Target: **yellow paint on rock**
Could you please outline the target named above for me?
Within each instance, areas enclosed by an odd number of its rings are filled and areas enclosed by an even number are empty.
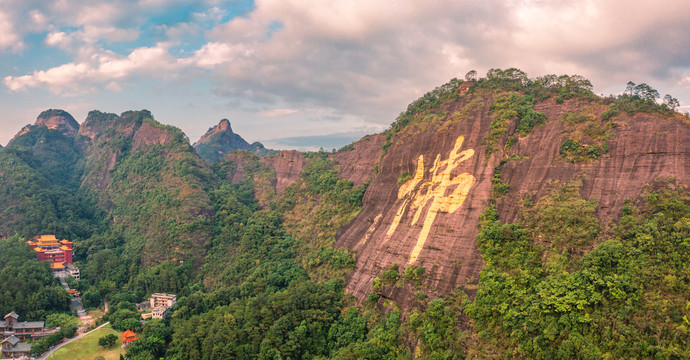
[[[412,210],[416,210],[410,225],[415,225],[420,218],[427,204],[431,202],[427,209],[422,228],[415,246],[410,256],[408,265],[416,261],[427,239],[432,226],[438,213],[453,213],[461,207],[476,179],[470,173],[463,173],[451,178],[451,174],[460,164],[475,154],[473,149],[460,151],[464,140],[464,136],[459,136],[447,160],[440,160],[440,154],[438,154],[431,169],[432,178],[427,182],[423,182],[425,168],[422,154],[418,159],[417,169],[414,177],[401,186],[398,193],[398,199],[405,199],[397,212],[387,233],[387,240],[395,232],[408,207]],[[450,194],[446,195],[449,190]]]

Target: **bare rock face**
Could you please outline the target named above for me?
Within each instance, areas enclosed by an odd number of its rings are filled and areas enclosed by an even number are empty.
[[[74,136],[79,129],[79,124],[70,114],[62,110],[57,110],[51,109],[43,112],[39,115],[34,126],[45,126],[51,129],[60,130],[65,136]]]
[[[155,126],[149,123],[144,123],[135,131],[133,139],[133,150],[145,149],[147,147],[154,145],[160,145],[167,144],[172,139],[173,135],[170,131],[164,128]]]
[[[385,141],[385,135],[381,134],[367,136],[352,144],[352,148],[347,150],[340,151],[329,156],[340,164],[339,177],[352,181],[356,187],[369,180],[374,173],[374,169],[380,158],[382,151],[381,147]]]
[[[242,153],[238,152],[231,152],[226,155],[225,159],[230,161],[234,163],[234,171],[231,172],[226,180],[232,183],[232,184],[236,184],[247,177],[247,175],[244,171],[244,168],[248,162],[247,158]]]
[[[217,134],[228,133],[232,134],[233,132],[230,123],[228,119],[222,119],[219,124],[209,129],[194,145],[195,146],[204,143],[208,143],[213,136]]]
[[[303,169],[306,164],[303,153],[298,151],[290,150],[282,151],[277,155],[261,159],[265,164],[271,167],[275,170],[276,177],[275,190],[278,195],[288,186],[294,183],[298,180]]]
[[[644,187],[652,184],[657,178],[675,178],[676,184],[690,184],[690,126],[682,121],[662,118],[647,114],[637,114],[633,116],[623,115],[616,118],[615,138],[608,142],[609,151],[598,160],[572,164],[558,159],[559,147],[562,141],[559,136],[563,129],[563,123],[559,121],[551,121],[544,127],[535,129],[530,135],[520,140],[517,144],[516,150],[525,160],[506,163],[502,170],[503,179],[511,188],[505,199],[499,203],[499,217],[506,222],[515,222],[519,215],[519,206],[512,206],[519,203],[521,198],[535,198],[543,195],[548,181],[559,181],[563,183],[575,179],[582,179],[581,196],[586,199],[592,198],[598,201],[597,215],[603,225],[618,217],[626,199],[634,200],[639,197]],[[553,103],[542,104],[540,110],[557,119],[560,115],[561,106]]]
[[[72,137],[76,135],[79,129],[79,123],[70,114],[63,110],[55,109],[51,109],[42,112],[37,118],[35,123],[32,125],[26,125],[11,139],[8,145],[21,136],[38,127],[46,127],[49,129],[60,131],[64,136]]]
[[[477,282],[482,263],[475,242],[479,217],[489,200],[493,169],[499,158],[491,158],[487,161],[482,139],[489,129],[490,120],[485,112],[474,112],[472,121],[462,121],[441,129],[433,126],[425,129],[407,128],[397,136],[380,163],[379,172],[368,187],[363,200],[363,209],[355,219],[339,231],[336,245],[357,251],[356,269],[348,280],[347,290],[361,300],[370,294],[372,279],[395,263],[403,269],[411,265],[425,267],[427,282],[431,289],[447,292],[462,284],[470,288]],[[400,306],[409,306],[413,296],[403,290],[390,293]],[[412,177],[398,185],[398,179],[406,172]],[[369,158],[379,154],[370,149]],[[463,105],[456,103],[450,113]]]
[[[428,287],[441,293],[452,293],[458,286],[473,296],[483,264],[476,243],[479,219],[489,202],[495,166],[510,155],[519,155],[521,160],[510,160],[502,166],[502,178],[510,187],[510,192],[497,203],[501,221],[514,222],[519,218],[519,204],[526,198],[535,199],[544,194],[552,181],[566,182],[577,179],[582,180],[581,196],[599,201],[598,215],[604,225],[619,216],[624,200],[638,198],[645,187],[660,177],[675,177],[677,184],[690,184],[690,125],[680,120],[645,114],[617,116],[613,138],[607,142],[610,150],[599,159],[573,163],[566,162],[558,155],[565,137],[563,113],[585,109],[599,116],[606,106],[569,102],[557,105],[552,99],[536,105],[535,109],[546,114],[546,125],[538,127],[510,147],[509,154],[500,150],[487,157],[484,139],[489,133],[492,116],[488,111],[493,99],[491,95],[484,97],[480,106],[465,97],[444,106],[440,113],[446,114],[442,120],[409,125],[393,138],[391,145],[379,163],[379,170],[365,193],[362,210],[356,218],[338,232],[336,246],[356,250],[356,268],[348,279],[347,290],[362,301],[370,292],[373,279],[393,264],[398,264],[402,270],[409,266],[425,267]],[[344,177],[353,177],[359,160],[380,157],[377,149],[360,145],[353,153],[339,156]],[[395,290],[384,289],[382,295],[393,298],[402,308],[414,305],[413,293],[403,288]],[[505,145],[505,136],[499,143],[499,149]]]

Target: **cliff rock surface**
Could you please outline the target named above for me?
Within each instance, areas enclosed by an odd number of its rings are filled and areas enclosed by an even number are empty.
[[[79,123],[70,114],[63,110],[55,109],[52,109],[41,112],[33,125],[27,125],[20,130],[10,141],[8,145],[12,144],[15,140],[33,129],[40,127],[45,127],[52,130],[59,130],[63,135],[71,137],[75,135],[79,129]]]
[[[555,182],[564,184],[575,179],[582,182],[581,197],[598,201],[597,215],[604,227],[618,217],[626,199],[638,199],[644,188],[660,177],[674,177],[676,184],[690,184],[690,125],[679,117],[640,113],[632,115],[623,112],[608,123],[601,118],[608,107],[606,103],[571,100],[561,104],[551,99],[536,102],[533,109],[545,115],[544,123],[523,135],[516,131],[517,121],[508,121],[502,134],[495,138],[497,149],[490,149],[496,116],[491,107],[502,94],[484,91],[468,92],[467,85],[456,90],[456,100],[447,102],[392,135],[378,164],[378,170],[364,196],[362,212],[338,232],[337,246],[356,251],[356,268],[348,280],[347,290],[363,301],[372,290],[372,282],[380,273],[397,263],[403,271],[409,266],[424,267],[429,290],[449,294],[460,286],[471,296],[476,289],[482,262],[476,243],[480,216],[494,196],[492,189],[495,175],[509,186],[509,192],[497,200],[500,219],[505,222],[519,221],[522,201],[538,199]],[[368,159],[379,159],[376,147],[359,144],[355,149],[335,156],[341,163],[341,175],[362,182],[365,173],[359,166]],[[565,140],[580,136],[583,149],[589,138],[579,134],[593,129],[603,132],[601,156],[572,160],[563,150]],[[379,292],[406,308],[414,304],[414,295],[411,290],[393,288]],[[586,128],[568,118],[568,114],[582,115],[590,122]]]

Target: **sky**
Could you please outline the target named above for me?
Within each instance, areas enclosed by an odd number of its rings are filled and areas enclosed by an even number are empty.
[[[149,109],[159,122],[181,128],[193,142],[223,118],[230,119],[233,130],[250,142],[259,141],[271,149],[336,149],[364,135],[384,131],[413,100],[454,77],[461,78],[472,69],[482,75],[492,68],[519,68],[533,77],[549,74],[583,75],[593,83],[596,93],[605,95],[621,93],[628,81],[649,84],[662,95],[669,93],[680,101],[682,111],[690,111],[690,1],[684,0],[653,1],[571,0],[440,1],[289,0],[0,0],[0,144],[4,145],[26,124],[33,123],[40,112],[50,108],[67,110],[81,123],[92,109],[119,114],[128,110]]]

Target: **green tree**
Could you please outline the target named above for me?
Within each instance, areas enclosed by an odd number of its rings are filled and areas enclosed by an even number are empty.
[[[110,348],[114,346],[117,343],[118,337],[117,335],[111,333],[99,338],[98,343],[99,346],[106,348]]]

